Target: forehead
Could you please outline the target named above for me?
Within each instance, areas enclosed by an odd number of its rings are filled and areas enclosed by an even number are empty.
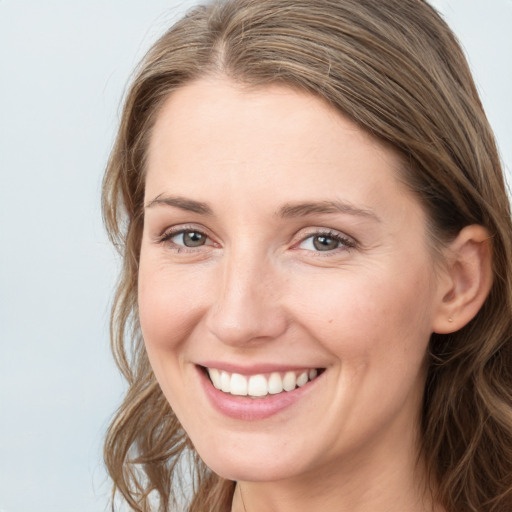
[[[191,83],[172,93],[158,114],[149,144],[147,167],[146,198],[165,192],[168,187],[180,187],[180,192],[202,194],[200,184],[206,181],[222,182],[224,187],[252,195],[272,184],[283,192],[307,196],[311,193],[332,195],[334,190],[342,191],[351,188],[351,200],[360,200],[372,190],[378,195],[384,182],[392,181],[394,186],[401,187],[396,177],[402,164],[399,155],[361,129],[322,100],[310,94],[279,85],[247,89],[225,79],[209,79]],[[292,197],[300,200],[308,197]]]

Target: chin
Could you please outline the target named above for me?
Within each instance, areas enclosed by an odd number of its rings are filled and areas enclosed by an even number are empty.
[[[285,463],[275,460],[276,456],[273,457],[274,460],[253,460],[236,458],[227,460],[225,457],[217,457],[216,460],[203,459],[207,466],[218,475],[226,479],[236,481],[259,482],[267,482],[285,480],[298,475],[298,467],[294,464]]]
[[[203,439],[195,447],[200,457],[211,470],[220,476],[227,479],[237,481],[266,482],[284,480],[292,478],[308,472],[308,468],[312,469],[315,463],[311,454],[304,453],[303,446],[306,440],[301,440],[300,446],[294,443],[286,449],[286,441],[275,435],[273,439],[264,439],[265,435],[262,432],[255,436],[247,436],[245,441],[238,436],[232,434],[207,445]]]

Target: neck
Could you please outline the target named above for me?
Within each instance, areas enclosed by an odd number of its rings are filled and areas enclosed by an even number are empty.
[[[317,486],[312,486],[310,481],[298,493],[296,487],[277,483],[267,484],[248,482],[238,482],[236,488],[233,500],[232,512],[254,512],[264,510],[268,512],[304,512],[314,510],[321,510],[325,512],[393,512],[397,510],[406,510],[410,512],[445,512],[441,504],[436,504],[428,493],[412,489],[404,483],[400,488],[391,489],[383,485],[377,487],[368,482],[366,488],[359,486],[349,489],[350,484],[339,485],[336,489],[332,488],[327,489],[324,484],[321,489]]]
[[[406,510],[410,512],[445,512],[442,506],[434,501],[426,479],[424,465],[418,461],[416,450],[404,450],[404,453],[382,453],[378,458],[374,452],[366,459],[359,454],[356,458],[347,457],[342,464],[338,461],[330,467],[316,468],[314,472],[285,480],[268,482],[238,482],[234,495],[232,512],[255,512],[263,510],[270,512],[303,512],[320,509],[324,512],[393,512],[397,510]]]

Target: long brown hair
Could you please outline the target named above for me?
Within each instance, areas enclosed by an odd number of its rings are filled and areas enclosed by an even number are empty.
[[[117,138],[108,165],[103,184],[103,210],[108,233],[123,257],[123,266],[112,312],[111,333],[114,356],[128,383],[128,392],[109,428],[105,443],[105,460],[116,489],[135,511],[164,510],[179,506],[178,489],[183,479],[193,483],[188,511],[229,511],[234,484],[215,475],[201,462],[155,381],[141,338],[137,313],[137,271],[142,229],[145,158],[152,127],[162,103],[173,91],[198,78],[217,73],[253,87],[278,82],[321,96],[341,113],[403,155],[406,164],[402,178],[417,195],[428,215],[433,248],[450,240],[467,224],[485,225],[492,237],[494,279],[492,289],[481,311],[466,327],[450,335],[432,335],[429,367],[422,414],[423,452],[438,499],[449,512],[511,512],[512,504],[512,226],[508,199],[495,143],[464,56],[454,36],[438,13],[422,0],[226,0],[195,8],[157,41],[145,57],[127,95]],[[188,467],[192,476],[182,477]]]

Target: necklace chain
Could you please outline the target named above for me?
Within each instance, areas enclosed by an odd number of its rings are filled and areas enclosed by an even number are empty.
[[[244,512],[248,512],[247,511],[245,504],[243,495],[241,487],[241,485],[239,482],[238,486],[242,503],[244,510]]]

